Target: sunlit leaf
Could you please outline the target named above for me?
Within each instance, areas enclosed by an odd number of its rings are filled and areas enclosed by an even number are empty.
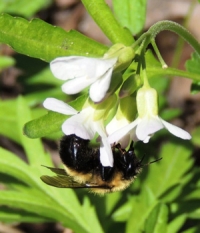
[[[62,29],[58,27],[53,26],[39,19],[34,19],[30,22],[22,18],[15,17],[5,14],[0,14],[0,42],[10,45],[14,50],[20,53],[47,61],[51,61],[55,58],[62,56],[77,55],[81,55],[95,57],[102,56],[108,48],[90,39],[78,32],[72,30],[67,32]]]
[[[186,67],[187,71],[200,75],[200,65],[199,67],[200,62],[200,58],[198,54],[197,53],[193,53],[191,59],[186,61]],[[200,92],[200,81],[193,81],[191,89],[192,93],[195,94],[199,92]]]
[[[48,114],[41,117],[37,119],[31,121],[25,124],[24,131],[25,135],[26,135],[31,138],[35,138],[42,137],[46,136],[46,135],[61,131],[61,126],[66,119],[71,116],[68,116],[58,113],[50,111],[49,110]],[[81,96],[75,100],[69,103],[69,104],[77,110],[80,110],[81,107],[84,103],[86,99],[86,95],[82,96]]]
[[[0,56],[0,71],[4,69],[5,68],[6,68],[15,64],[15,60],[11,57],[5,56]]]
[[[200,134],[200,126],[197,126],[192,132],[192,139],[191,139],[194,144],[198,146],[200,146],[199,136]]]
[[[158,204],[158,205],[154,207],[154,208],[149,215],[146,221],[145,226],[145,232],[148,233],[153,233],[151,232],[157,233],[161,233],[159,232],[165,233],[167,232],[167,228],[168,214],[168,209],[166,205],[161,203]]]
[[[177,217],[173,219],[168,223],[167,232],[168,233],[177,233],[182,226],[186,220],[187,216],[186,214],[181,214],[183,215],[180,215]]]
[[[37,214],[30,213],[30,212],[17,209],[10,208],[1,206],[0,217],[1,221],[5,223],[22,222],[27,222],[29,223],[34,222],[32,223],[41,222],[45,222],[52,221],[52,219],[44,218],[42,216],[38,216]]]
[[[32,1],[22,0],[15,0],[9,1],[5,0],[1,0],[0,11],[0,13],[3,12],[9,13],[15,15],[19,15],[27,17],[29,17],[36,13],[37,11],[49,6],[52,1],[53,0],[36,0]]]
[[[185,141],[184,144],[178,143],[178,140],[175,140],[175,143],[168,143],[164,145],[163,146],[160,155],[163,159],[157,163],[155,163],[145,182],[153,192],[157,196],[159,196],[169,189],[169,188],[174,186],[176,184],[181,183],[182,179],[182,176],[190,169],[193,164],[193,160],[190,158],[191,152],[191,145]],[[155,182],[151,182],[152,179]]]
[[[113,7],[116,17],[123,27],[127,27],[131,32],[134,35],[139,33],[143,29],[146,17],[146,0],[139,0],[141,1],[135,0],[123,0],[125,1],[117,0],[113,0]]]

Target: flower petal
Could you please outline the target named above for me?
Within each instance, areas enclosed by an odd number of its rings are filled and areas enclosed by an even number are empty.
[[[67,135],[74,134],[79,137],[86,140],[91,140],[94,136],[95,133],[90,126],[90,125],[84,122],[84,118],[82,118],[81,114],[78,114],[71,117],[64,122],[62,126],[62,130],[66,136]]]
[[[107,137],[104,125],[102,120],[98,121],[96,121],[93,126],[96,133],[97,132],[99,135],[101,140],[100,143],[100,160],[103,166],[108,166],[113,167],[113,155],[111,147]]]
[[[87,76],[88,78],[95,79],[102,76],[106,71],[116,63],[117,59],[118,58],[109,59],[93,58],[78,56],[71,56],[67,57],[63,57],[57,58],[50,63],[50,67],[52,72],[56,78],[63,80],[65,80]]]
[[[143,143],[148,143],[151,137],[152,136],[147,136],[143,141]]]
[[[157,131],[158,131],[164,127],[158,116],[156,116],[152,117],[140,118],[140,122],[137,127],[136,130],[136,135],[139,140],[144,141],[148,141],[148,137],[149,137]]]
[[[68,81],[62,85],[62,91],[67,94],[69,94],[69,95],[78,93],[84,89],[88,86],[89,86],[95,81],[92,79],[87,79],[86,76],[84,76],[80,78],[75,78],[71,80]]]
[[[105,96],[110,85],[112,74],[112,69],[110,68],[102,77],[94,82],[91,86],[89,92],[90,98],[91,98],[93,102],[100,102]]]
[[[109,143],[107,139],[108,138],[103,137],[105,138],[101,138],[100,153],[100,158],[101,164],[105,167],[109,166],[112,167],[113,167],[113,155],[110,144]]]
[[[124,137],[125,135],[126,137],[126,134],[130,133],[130,131],[134,129],[134,127],[138,124],[139,120],[139,118],[136,119],[136,120],[129,124],[116,131],[110,135],[108,136],[108,140],[110,144],[117,143],[121,140],[120,139]]]
[[[70,56],[68,57],[63,57],[57,58],[50,63],[50,68],[55,77],[62,80],[66,80],[80,77],[85,76],[87,76],[87,62],[85,62],[85,57],[74,56]],[[93,68],[92,66],[91,69]]]
[[[79,112],[74,109],[74,108],[60,100],[58,100],[54,98],[47,98],[43,103],[43,105],[46,109],[60,113],[68,115],[73,115],[78,113]]]
[[[167,122],[160,118],[160,119],[165,127],[169,132],[177,137],[184,139],[189,140],[191,139],[191,135],[186,131],[174,125]]]

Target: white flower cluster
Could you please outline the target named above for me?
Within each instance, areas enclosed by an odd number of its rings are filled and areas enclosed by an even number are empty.
[[[52,98],[47,98],[44,102],[44,107],[49,110],[68,115],[72,115],[62,124],[62,130],[65,135],[74,134],[84,139],[92,140],[97,132],[100,137],[100,159],[103,166],[113,166],[113,157],[111,147],[112,144],[119,142],[124,149],[129,144],[130,140],[140,140],[147,143],[153,134],[160,129],[165,128],[174,135],[183,139],[190,139],[191,137],[189,133],[165,121],[158,116],[157,93],[153,88],[144,86],[138,90],[136,100],[138,113],[138,117],[133,122],[129,122],[125,117],[118,119],[115,116],[105,128],[103,119],[95,121],[93,116],[95,111],[94,107],[88,106],[79,112],[78,111],[62,101]],[[67,94],[75,94],[90,86],[89,91],[89,96],[93,102],[98,103],[103,100],[109,88],[112,76],[113,70],[117,61],[117,58],[106,59],[102,58],[91,58],[75,56],[63,57],[55,59],[49,64],[52,72],[56,78],[68,81],[62,85],[62,90]]]

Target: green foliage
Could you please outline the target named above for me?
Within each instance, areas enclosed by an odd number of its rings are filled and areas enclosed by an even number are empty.
[[[44,184],[39,177],[43,174],[44,170],[41,166],[41,164],[52,166],[49,155],[45,152],[39,139],[35,140],[30,140],[23,135],[21,129],[22,125],[30,119],[30,113],[23,98],[19,97],[17,105],[18,113],[18,134],[20,138],[19,140],[24,149],[26,152],[29,165],[12,153],[0,147],[0,159],[1,183],[3,179],[6,189],[0,191],[0,203],[3,207],[0,212],[5,222],[11,222],[16,218],[15,214],[18,208],[19,219],[23,219],[23,221],[29,221],[30,218],[32,222],[50,221],[59,221],[65,226],[72,228],[75,232],[102,232],[101,228],[89,201],[87,201],[87,216],[84,212],[84,208],[80,203],[72,190],[63,190],[55,189]],[[9,213],[12,209],[14,210],[10,217]],[[93,217],[91,218],[87,218],[88,215]],[[7,206],[7,210],[4,206]]]
[[[6,68],[15,64],[15,60],[13,58],[6,56],[0,56],[0,71]]]
[[[32,1],[22,0],[1,0],[0,11],[0,13],[4,12],[9,13],[15,15],[20,15],[26,17],[30,17],[36,13],[37,11],[47,7],[48,6],[52,3],[52,0],[36,0]]]
[[[113,44],[118,43],[122,43],[127,46],[129,46],[133,44],[134,40],[129,30],[128,30],[119,24],[119,23],[115,18],[111,10],[105,2],[104,0],[82,0],[82,2],[87,10],[88,12],[94,20],[104,33],[110,40]]]
[[[141,158],[146,154],[145,160],[153,161],[157,158],[163,157],[160,161],[144,167],[142,173],[126,191],[109,194],[101,197],[89,193],[85,190],[59,189],[44,184],[39,177],[43,175],[52,175],[50,171],[40,165],[53,166],[50,155],[46,153],[40,140],[29,138],[48,137],[55,139],[60,139],[62,135],[61,126],[68,116],[52,112],[46,113],[45,109],[40,107],[45,98],[54,97],[65,101],[78,110],[80,110],[88,95],[71,97],[61,93],[60,86],[62,82],[54,78],[49,69],[42,63],[37,64],[33,59],[22,57],[22,68],[24,75],[19,77],[19,81],[25,91],[23,96],[10,100],[0,101],[0,135],[16,143],[22,147],[26,156],[25,161],[11,151],[0,147],[0,182],[3,188],[0,192],[0,219],[2,223],[25,222],[58,222],[76,232],[84,233],[97,232],[155,233],[159,232],[173,233],[182,232],[191,233],[200,231],[199,219],[200,197],[199,167],[195,165],[192,155],[194,150],[199,148],[199,127],[192,132],[192,143],[179,140],[172,137],[168,141],[169,133],[165,131],[156,134],[147,145],[136,143],[135,147],[137,156]],[[109,48],[90,39],[75,31],[66,32],[62,29],[48,24],[38,19],[29,21],[3,14],[0,17],[0,42],[8,44],[18,52],[36,58],[48,61],[60,56],[81,55],[95,57],[101,57]],[[114,0],[114,10],[119,21],[118,23],[104,0],[82,0],[83,3],[88,11],[108,37],[114,43],[122,42],[126,45],[131,45],[134,40],[130,32],[137,34],[141,32],[145,19],[146,1],[120,1]],[[199,58],[196,54],[186,64],[187,72],[172,68],[164,69],[149,50],[145,55],[147,74],[151,85],[158,91],[160,99],[159,107],[161,116],[165,119],[169,120],[180,115],[180,109],[168,109],[165,93],[169,85],[169,80],[165,77],[177,75],[200,81]],[[23,5],[24,0],[3,1],[0,10],[27,17],[32,15],[38,10],[48,5],[49,1],[39,0],[27,2]],[[140,57],[137,55],[134,61],[123,75],[123,80],[127,82],[123,89],[133,93],[143,84],[136,74]],[[0,57],[0,70],[14,64],[13,58]],[[21,58],[17,57],[17,66]],[[129,30],[125,29],[125,25]]]
[[[146,7],[147,1],[145,0],[139,0],[141,1],[135,0],[123,0],[125,1],[117,0],[113,0],[113,7],[114,13],[116,16],[116,17],[123,27],[125,27],[129,29],[133,35],[135,35],[141,32],[144,26],[146,17]],[[138,13],[139,11],[139,15]]]
[[[56,132],[61,132],[61,126],[66,119],[70,117],[62,114],[50,111],[45,115],[37,119],[31,121],[25,124],[24,129],[24,134],[31,138],[34,138],[43,137]],[[81,96],[77,99],[71,102],[70,101],[70,105],[76,109],[76,110],[80,110],[84,103],[85,103],[87,97],[88,96],[84,95],[82,96]]]
[[[200,58],[198,54],[197,53],[193,53],[192,56],[192,58],[186,62],[186,67],[187,71],[192,72],[199,75],[200,73],[200,65],[199,67],[200,62]],[[196,80],[198,81],[193,81],[193,83],[191,89],[192,93],[195,94],[199,92],[200,90],[200,80]]]
[[[63,56],[76,55],[81,55],[95,57],[101,56],[107,51],[107,47],[96,42],[77,32],[72,30],[67,32],[60,28],[50,25],[39,19],[34,19],[30,22],[22,18],[17,17],[13,17],[9,15],[5,14],[0,14],[0,42],[5,43],[9,45],[16,51],[20,53],[47,61],[50,61],[57,57]]]
[[[200,146],[199,136],[200,134],[200,126],[199,126],[195,128],[192,133],[192,142],[195,144],[193,145]]]

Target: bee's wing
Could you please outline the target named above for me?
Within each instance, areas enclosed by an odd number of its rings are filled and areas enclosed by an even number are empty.
[[[40,177],[43,182],[49,185],[60,188],[85,188],[89,187],[85,184],[76,182],[73,178],[67,175],[65,176],[51,176],[53,177],[45,175]]]
[[[49,167],[44,165],[41,166],[45,167],[49,169],[53,172],[58,175],[67,175],[66,171],[64,169],[58,168]]]
[[[40,177],[41,180],[48,185],[60,188],[97,188],[106,189],[110,189],[110,187],[106,185],[100,185],[92,183],[80,183],[74,180],[74,178],[68,175],[64,169],[56,168],[54,168],[42,165],[43,166],[49,169],[56,174],[58,175],[56,176],[50,176],[44,175]]]

